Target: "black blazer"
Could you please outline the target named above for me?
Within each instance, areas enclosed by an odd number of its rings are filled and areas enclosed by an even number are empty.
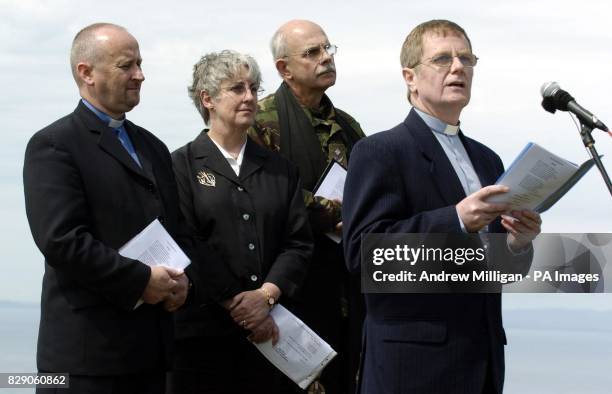
[[[367,309],[364,356],[361,376],[361,393],[480,393],[489,366],[497,392],[501,393],[504,373],[503,345],[507,342],[502,325],[500,294],[365,294]],[[459,233],[461,229],[455,206],[465,195],[460,182],[442,148],[429,128],[413,109],[404,122],[390,130],[379,133],[361,141],[354,147],[345,186],[343,210],[345,255],[349,269],[358,272],[360,268],[361,233]],[[503,165],[500,159],[492,150],[460,133],[461,139],[483,186],[492,185],[503,171]],[[528,270],[531,254],[527,253],[515,259],[516,264]],[[490,232],[505,232],[498,219],[490,225]]]
[[[165,145],[152,134],[128,121],[126,127],[143,167],[138,166],[123,147],[114,132],[80,101],[75,111],[38,132],[31,139],[25,152],[24,181],[26,211],[34,240],[45,258],[37,357],[38,369],[87,375],[111,375],[160,370],[169,365],[168,351],[172,335],[171,315],[158,306],[144,305],[132,310],[148,283],[150,268],[138,261],[120,256],[117,250],[157,217],[172,235],[177,235],[180,223],[177,191],[169,153]]]
[[[206,132],[202,132],[194,141],[173,152],[172,157],[179,190],[180,206],[192,235],[206,242],[211,254],[210,258],[198,264],[229,268],[233,274],[233,279],[220,278],[224,283],[214,284],[220,289],[225,289],[224,297],[229,297],[243,291],[259,288],[264,282],[272,282],[280,288],[284,298],[293,296],[304,279],[313,247],[312,238],[296,168],[280,155],[261,148],[248,137],[239,177],[233,170]],[[177,337],[184,337],[216,335],[234,332],[239,328],[231,319],[228,312],[218,305],[219,299],[212,302],[194,302],[176,314]],[[208,266],[206,270],[217,270]]]

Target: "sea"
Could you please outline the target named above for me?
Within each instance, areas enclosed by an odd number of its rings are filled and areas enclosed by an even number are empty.
[[[540,310],[510,310],[504,312],[504,323],[508,339],[506,350],[506,367],[505,394],[612,394],[612,311],[596,311],[553,309]],[[36,371],[35,352],[40,310],[37,304],[6,302],[0,302],[0,372],[23,373]],[[31,388],[15,389],[0,388],[0,393],[15,394],[34,393]]]

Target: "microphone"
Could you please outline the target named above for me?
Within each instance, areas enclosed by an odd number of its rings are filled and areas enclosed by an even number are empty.
[[[540,90],[543,97],[542,106],[546,111],[553,113],[557,110],[568,111],[576,115],[582,123],[591,128],[596,128],[605,131],[609,131],[606,125],[590,112],[578,104],[569,93],[561,89],[558,83],[554,82],[548,82],[543,84]]]

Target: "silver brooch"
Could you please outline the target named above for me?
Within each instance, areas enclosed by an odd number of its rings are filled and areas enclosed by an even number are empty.
[[[208,186],[215,187],[216,183],[216,181],[215,177],[212,173],[208,173],[204,171],[199,171],[197,175],[197,179],[199,183],[205,186]]]

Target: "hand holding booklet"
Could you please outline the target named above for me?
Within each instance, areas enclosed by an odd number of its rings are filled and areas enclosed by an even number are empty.
[[[593,159],[588,160],[579,166],[567,160],[548,151],[537,144],[529,142],[526,146],[506,171],[501,175],[496,184],[506,185],[510,188],[510,192],[489,197],[488,202],[510,203],[512,211],[526,209],[541,213],[546,211],[565,195],[594,165]]]
[[[323,369],[337,354],[332,348],[298,318],[281,305],[277,305],[270,313],[279,329],[279,341],[274,347],[271,340],[258,344],[254,344],[263,355],[274,365],[303,389],[307,388]]]
[[[123,246],[118,251],[120,255],[137,260],[151,267],[158,266],[162,266],[182,271],[190,264],[190,260],[181,249],[159,221],[155,219],[139,233],[131,239]],[[144,302],[140,299],[133,309],[135,309]]]

